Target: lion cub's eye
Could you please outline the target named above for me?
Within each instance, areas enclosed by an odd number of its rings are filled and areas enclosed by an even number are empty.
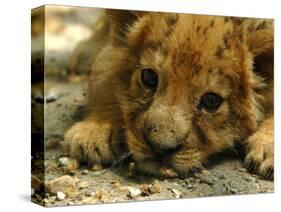
[[[204,94],[201,98],[199,106],[202,108],[207,109],[205,110],[212,111],[217,110],[220,106],[223,100],[224,99],[220,96],[214,93],[208,93]]]
[[[145,85],[150,88],[154,89],[157,88],[158,84],[158,76],[153,70],[149,69],[143,69],[141,72],[141,79],[144,85]]]

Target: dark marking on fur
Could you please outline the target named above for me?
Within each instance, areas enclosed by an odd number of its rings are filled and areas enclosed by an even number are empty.
[[[220,59],[222,57],[224,50],[222,46],[218,46],[215,53],[216,57]]]
[[[204,27],[206,28],[203,30],[203,35],[206,35],[206,33],[208,29],[208,27]]]
[[[263,22],[259,24],[256,28],[256,30],[261,30],[265,28],[266,26],[266,21],[263,21]]]
[[[197,124],[196,119],[197,118],[193,118],[192,125],[193,129],[196,133],[196,134],[201,142],[206,145],[208,144],[208,138],[206,134],[202,128]],[[197,115],[202,114],[200,113],[202,112],[198,111]]]
[[[172,14],[168,16],[165,18],[166,23],[169,27],[176,24],[178,20],[178,15],[176,14]]]
[[[210,23],[210,27],[213,27],[215,22],[213,19]]]
[[[198,34],[201,28],[200,24],[199,26],[196,27],[196,31]]]
[[[146,46],[147,48],[152,50],[155,51],[159,49],[160,47],[161,49],[161,42],[159,41],[148,41],[146,44]]]
[[[227,23],[231,20],[230,17],[225,17],[224,20],[225,23]]]

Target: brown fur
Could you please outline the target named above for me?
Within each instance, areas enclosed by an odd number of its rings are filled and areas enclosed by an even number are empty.
[[[122,155],[120,145],[124,139],[129,152],[135,161],[139,170],[143,172],[155,175],[163,175],[163,170],[170,170],[179,175],[185,176],[190,170],[202,167],[202,163],[206,162],[209,156],[234,146],[237,142],[241,142],[247,149],[247,155],[245,161],[251,170],[269,179],[273,179],[273,40],[273,24],[271,20],[232,18],[196,15],[108,10],[104,20],[110,27],[110,31],[107,35],[110,41],[100,52],[94,61],[89,86],[90,95],[89,102],[91,112],[86,120],[73,126],[65,135],[65,143],[71,157],[102,164],[112,162]],[[224,99],[218,109],[214,111],[208,111],[199,107],[201,97],[210,91],[219,95]],[[156,90],[147,88],[142,82],[140,77],[142,70],[147,68],[151,69],[158,74],[159,82]]]

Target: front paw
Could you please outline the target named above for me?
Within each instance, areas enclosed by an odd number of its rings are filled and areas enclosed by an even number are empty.
[[[170,162],[173,169],[177,172],[179,177],[184,177],[198,173],[202,168],[202,164],[204,160],[205,156],[206,157],[203,152],[197,149],[187,149],[180,151],[171,156]]]
[[[274,176],[274,144],[273,131],[266,131],[268,132],[262,131],[258,131],[250,137],[247,141],[247,154],[245,160],[245,164],[249,170],[250,171],[255,173],[261,176],[266,179],[273,180]]]
[[[110,145],[112,134],[112,130],[111,126],[107,123],[99,123],[92,121],[85,121],[77,123],[68,130],[65,135],[63,145],[66,152],[72,158],[81,161],[93,164],[107,164],[112,162],[115,158]]]

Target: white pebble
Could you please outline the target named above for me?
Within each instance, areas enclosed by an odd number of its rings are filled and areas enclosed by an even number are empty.
[[[60,200],[64,200],[66,196],[64,193],[59,191],[58,193],[57,191],[57,198]]]
[[[128,189],[129,193],[129,197],[134,198],[135,198],[141,195],[141,190],[137,188],[129,187]]]
[[[62,158],[58,158],[60,159],[58,160],[60,165],[63,166],[68,166],[70,163],[70,161],[68,157],[60,157]]]

